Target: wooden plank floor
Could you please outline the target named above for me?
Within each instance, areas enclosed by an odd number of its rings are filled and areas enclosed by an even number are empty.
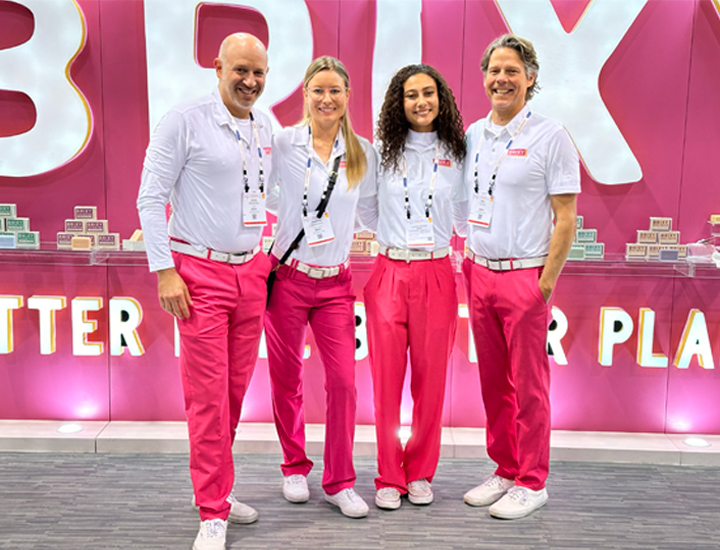
[[[369,517],[358,521],[346,518],[322,499],[320,457],[310,477],[311,501],[297,506],[282,499],[278,455],[237,455],[237,497],[259,509],[260,521],[250,526],[231,525],[228,532],[228,549],[314,550],[323,549],[351,550],[582,549],[622,549],[717,550],[720,546],[720,469],[701,467],[553,462],[548,487],[551,499],[546,507],[524,520],[501,521],[490,518],[486,509],[471,508],[463,503],[462,494],[493,469],[490,461],[479,459],[442,459],[434,483],[436,502],[430,506],[416,507],[404,500],[400,510],[388,512],[377,509],[373,504],[375,465],[373,457],[356,457],[358,480],[355,487],[371,506]],[[0,453],[0,549],[19,550],[189,549],[199,526],[197,513],[190,505],[191,492],[186,455],[126,454]]]

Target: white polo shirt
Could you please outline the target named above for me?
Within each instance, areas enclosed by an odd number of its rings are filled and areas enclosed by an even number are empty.
[[[273,253],[278,256],[286,251],[302,228],[302,209],[304,186],[308,156],[311,160],[311,165],[308,196],[308,212],[316,211],[333,166],[334,158],[345,153],[345,141],[341,130],[338,135],[338,145],[325,164],[313,149],[308,147],[308,125],[283,128],[273,138],[273,152],[275,159],[271,181],[277,184],[274,190],[278,197],[272,197],[268,204],[271,211],[277,208],[278,223]],[[338,266],[348,259],[355,229],[358,202],[361,198],[365,201],[373,200],[376,172],[375,155],[369,141],[358,136],[367,158],[367,170],[359,185],[349,191],[343,163],[339,170],[339,174],[326,211],[329,215],[334,235],[333,241],[309,248],[306,237],[301,240],[299,246],[289,257],[307,264],[319,266]],[[368,221],[363,219],[362,224],[367,225]]]
[[[259,243],[263,226],[246,227],[243,223],[243,202],[244,198],[243,163],[238,140],[231,126],[229,113],[223,103],[217,88],[210,95],[175,107],[166,114],[155,129],[146,153],[140,190],[137,202],[151,272],[173,266],[168,236],[187,242],[199,248],[205,247],[224,252],[236,253],[251,250]],[[243,121],[235,119],[240,132],[248,166],[249,185],[252,191],[258,189],[259,159],[258,150],[249,120]],[[271,169],[271,144],[272,130],[269,118],[262,112],[252,109],[260,140],[266,189]],[[169,201],[172,208],[172,216],[167,224],[165,208]]]
[[[377,239],[380,244],[388,247],[407,249],[407,231],[408,223],[402,169],[386,171],[381,167],[378,151],[378,178],[376,191],[379,214],[377,225]],[[454,159],[445,145],[441,143],[438,169],[430,214],[432,221],[435,245],[423,248],[423,250],[436,250],[449,246],[452,237],[453,219],[453,208],[457,203],[458,198],[463,196],[463,166]],[[426,217],[426,204],[429,194],[438,140],[436,132],[421,133],[409,130],[405,145],[405,155],[407,170],[408,197],[412,219]]]
[[[493,194],[494,202],[491,224],[487,228],[469,223],[466,244],[475,254],[489,259],[530,258],[547,255],[553,228],[553,216],[549,195],[580,193],[579,159],[576,149],[565,129],[559,124],[542,117],[533,112],[513,142],[498,171]],[[495,167],[506,146],[528,113],[527,105],[504,127],[493,125],[490,116],[473,123],[467,131],[467,156],[465,164],[465,196],[469,202],[474,192],[475,158],[478,146],[482,142],[478,166],[479,193],[486,193]]]

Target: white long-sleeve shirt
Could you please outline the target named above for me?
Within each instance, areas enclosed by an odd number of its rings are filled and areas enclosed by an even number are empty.
[[[245,197],[243,174],[243,161],[237,137],[231,126],[231,119],[217,88],[209,95],[175,107],[164,116],[153,133],[145,158],[140,190],[137,202],[151,272],[173,267],[168,236],[190,243],[198,248],[206,247],[223,252],[236,253],[251,250],[260,242],[263,226],[246,227],[243,223],[243,201]],[[259,160],[257,144],[249,120],[234,119],[241,136],[247,162],[250,190],[258,190]],[[271,167],[271,146],[272,130],[270,120],[264,113],[251,109],[258,130],[267,192]],[[169,201],[172,208],[171,219],[166,223],[166,205]]]
[[[271,181],[277,184],[273,191],[278,195],[270,198],[267,206],[270,211],[277,210],[278,222],[273,253],[285,253],[302,228],[302,210],[304,187],[308,156],[311,160],[311,165],[308,196],[308,213],[316,211],[336,156],[345,154],[345,141],[341,130],[338,134],[338,143],[327,162],[323,162],[314,150],[308,145],[308,125],[283,128],[273,138],[273,152],[275,159]],[[348,259],[355,229],[359,201],[373,200],[376,172],[375,154],[369,142],[358,136],[367,160],[367,170],[359,185],[349,190],[344,165],[340,165],[339,174],[326,211],[329,215],[335,239],[327,243],[312,247],[308,246],[306,237],[302,239],[297,249],[289,257],[314,266],[338,266]],[[370,222],[365,219],[360,219],[363,227]]]
[[[453,211],[463,194],[463,165],[454,159],[445,145],[441,143],[438,169],[430,212],[434,236],[434,245],[422,250],[436,250],[449,246],[452,237],[453,219]],[[377,229],[377,239],[380,244],[388,247],[408,249],[407,238],[407,229],[408,225],[402,169],[401,163],[399,169],[387,171],[379,166],[376,192],[378,212]],[[407,169],[408,196],[412,219],[426,216],[426,204],[430,188],[438,140],[436,132],[419,133],[409,130],[405,145],[405,157]]]

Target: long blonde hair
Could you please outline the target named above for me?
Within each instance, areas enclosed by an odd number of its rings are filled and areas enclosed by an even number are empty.
[[[363,149],[357,136],[353,131],[348,110],[346,110],[340,121],[345,141],[346,151],[346,175],[349,189],[357,187],[367,171],[367,160]],[[310,80],[319,72],[327,70],[334,71],[343,79],[346,90],[350,90],[348,72],[342,62],[335,58],[328,56],[322,56],[311,62],[306,71],[303,85],[306,90]],[[306,101],[304,108],[303,124],[310,124],[311,119],[309,109]]]

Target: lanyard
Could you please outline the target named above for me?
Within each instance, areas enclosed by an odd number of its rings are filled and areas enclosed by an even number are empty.
[[[249,117],[254,139],[256,143],[259,160],[259,172],[258,176],[259,186],[259,190],[262,194],[264,191],[264,174],[262,149],[260,141],[259,134],[252,112],[250,112]],[[243,174],[244,188],[245,194],[250,191],[247,160],[241,134],[234,118],[230,116],[231,129],[234,131],[238,141],[243,163]]]
[[[488,195],[492,197],[497,174],[500,166],[512,144],[522,129],[532,113],[529,110],[528,112],[516,131],[508,142],[503,152],[497,162],[493,171],[489,184]],[[478,167],[479,157],[483,141],[482,137],[479,142],[475,157],[474,170],[474,191],[477,195],[479,191],[478,174]]]
[[[308,156],[304,184],[303,203],[302,201],[303,215],[307,217],[308,203],[308,197],[312,160],[313,142],[311,126],[312,125],[308,124]],[[325,200],[328,189],[329,182],[332,175],[331,173],[326,183],[322,193],[321,202]],[[331,153],[330,158],[334,158],[336,152],[339,144],[339,139],[337,136]]]
[[[440,139],[437,140],[436,152],[429,190],[428,198],[425,205],[425,212],[426,218],[430,219],[430,211],[432,204],[435,185],[437,176],[440,151]],[[407,166],[404,149],[403,147],[402,164],[402,169],[404,192],[405,205],[407,218],[409,221],[411,218],[411,211],[409,199],[407,171]]]

